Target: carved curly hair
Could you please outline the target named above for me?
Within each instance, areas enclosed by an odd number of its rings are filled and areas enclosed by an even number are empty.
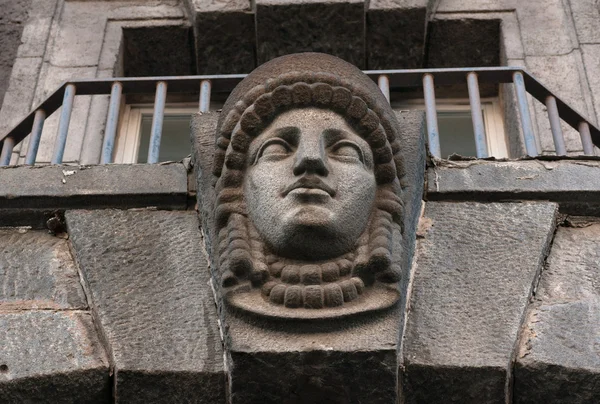
[[[377,184],[377,193],[368,228],[358,242],[353,273],[358,274],[366,283],[373,282],[376,273],[379,280],[385,282],[397,282],[400,272],[399,268],[391,268],[392,222],[397,223],[401,228],[404,214],[401,196],[404,174],[396,117],[376,85],[355,67],[350,66],[351,72],[350,79],[330,71],[288,71],[245,89],[234,91],[227,102],[217,130],[215,155],[213,169],[217,198],[215,208],[216,227],[218,236],[217,249],[222,285],[226,287],[236,285],[240,280],[249,279],[256,287],[265,282],[270,276],[259,234],[249,220],[243,193],[243,185],[250,143],[280,114],[292,109],[313,107],[331,110],[342,116],[371,147],[374,158],[374,173]],[[339,59],[320,54],[301,54],[303,58],[314,55],[337,67]],[[280,59],[294,59],[300,55],[291,55]]]

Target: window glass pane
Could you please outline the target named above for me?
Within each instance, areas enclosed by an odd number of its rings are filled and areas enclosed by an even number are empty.
[[[464,156],[476,156],[476,150],[471,115],[470,111],[438,111],[438,126],[440,134],[440,142],[442,158],[446,158],[450,155],[455,153]]]
[[[191,150],[190,141],[190,122],[191,118],[190,114],[166,114],[164,117],[162,135],[159,156],[159,161],[178,161],[189,155]],[[152,122],[152,115],[143,114],[141,122],[140,144],[138,154],[138,163],[146,163],[148,158],[148,152]]]

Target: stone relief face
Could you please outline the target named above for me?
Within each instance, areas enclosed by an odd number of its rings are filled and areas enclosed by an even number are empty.
[[[279,256],[301,260],[322,260],[337,257],[352,250],[357,240],[366,228],[375,197],[377,187],[373,167],[373,155],[368,143],[355,132],[341,115],[329,110],[314,108],[299,108],[282,113],[258,136],[252,142],[249,147],[244,193],[248,206],[248,216],[270,249]]]
[[[304,319],[336,318],[392,307],[399,299],[398,283],[401,273],[403,207],[402,194],[403,171],[398,123],[387,101],[375,83],[355,67],[342,60],[323,54],[299,54],[277,58],[256,69],[237,86],[224,106],[217,128],[213,165],[214,209],[207,216],[214,227],[209,231],[213,273],[228,306],[240,312],[273,318]]]

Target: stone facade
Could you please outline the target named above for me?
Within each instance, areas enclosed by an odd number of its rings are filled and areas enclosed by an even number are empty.
[[[419,218],[421,192],[417,189],[406,197],[408,233],[416,247],[410,268],[403,274],[404,296],[395,310],[353,319],[322,322],[304,326],[228,314],[224,324],[214,303],[202,234],[207,232],[193,211],[195,187],[187,185],[188,172],[182,164],[91,167],[65,177],[61,167],[15,167],[0,169],[0,224],[10,227],[0,231],[0,335],[0,399],[4,402],[107,402],[316,403],[325,397],[341,403],[391,403],[398,399],[413,403],[439,402],[450,396],[455,402],[516,403],[552,402],[587,403],[596,400],[600,366],[597,359],[598,292],[596,286],[600,245],[598,222],[600,187],[596,179],[600,172],[598,161],[576,159],[560,161],[458,162],[428,168],[425,208]],[[422,117],[408,115],[399,120],[411,136],[406,138],[407,176],[423,176],[422,130],[416,130]],[[197,119],[194,128],[200,145],[216,126]],[[147,182],[126,182],[127,178],[148,178]],[[496,178],[495,184],[484,181],[477,178]]]
[[[8,3],[10,11],[4,27],[12,33],[5,36],[3,55],[5,99],[0,110],[0,132],[6,132],[65,80],[76,78],[110,77],[124,75],[249,73],[256,66],[278,55],[303,51],[324,51],[341,57],[364,69],[385,69],[504,65],[525,67],[566,102],[597,124],[600,113],[600,89],[595,78],[600,72],[600,45],[597,32],[600,19],[599,6],[592,0],[563,0],[517,2],[513,0],[485,1],[460,1],[456,0],[370,1],[366,10],[362,0],[343,2],[327,0],[296,1],[198,0],[105,1],[31,0]],[[91,164],[98,163],[108,105],[106,96],[77,97],[64,162]],[[520,157],[523,153],[512,90],[501,90],[511,157]],[[551,154],[554,149],[545,107],[537,102],[531,104],[540,153]],[[38,156],[39,163],[50,162],[58,120],[55,114],[46,121]],[[563,124],[568,149],[572,154],[582,150],[578,132]],[[22,162],[27,148],[27,139],[15,148],[12,163]],[[455,89],[445,96],[466,97],[464,89]],[[485,94],[498,95],[497,88],[482,88]]]
[[[197,171],[210,170],[199,156],[212,160],[219,111],[196,115],[192,121],[193,157],[179,164],[94,166],[99,160],[108,101],[107,95],[77,98],[64,160],[73,167],[0,167],[0,402],[91,402],[301,403],[483,403],[596,402],[600,396],[598,256],[600,249],[600,163],[597,158],[545,158],[514,161],[427,161],[422,113],[398,111],[407,184],[402,197],[405,210],[400,302],[390,310],[352,319],[294,325],[262,318],[247,318],[216,304],[219,292],[210,282],[210,218],[194,213],[206,211],[212,185],[207,177],[196,184]],[[595,0],[373,0],[369,1],[275,0],[33,0],[4,2],[0,68],[6,85],[0,116],[0,129],[6,131],[67,79],[153,74],[246,73],[279,54],[308,50],[329,51],[365,69],[503,65],[524,67],[593,122],[600,121],[600,10]],[[512,91],[501,89],[513,157],[522,151]],[[551,155],[553,146],[544,106],[531,103],[540,150]],[[55,115],[46,121],[38,161],[49,163],[58,121]],[[564,127],[568,150],[576,154],[581,148],[578,133]],[[15,148],[12,163],[22,162],[28,141]]]

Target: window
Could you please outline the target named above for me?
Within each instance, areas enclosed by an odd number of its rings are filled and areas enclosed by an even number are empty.
[[[153,106],[146,104],[125,105],[121,117],[119,134],[116,145],[114,159],[114,163],[146,163],[148,156],[148,151],[153,115]],[[191,115],[198,111],[198,102],[192,103],[166,104],[164,116],[159,161],[178,161],[190,154],[190,125]]]
[[[436,99],[442,157],[446,158],[452,154],[458,154],[464,156],[476,156],[476,152],[469,101],[465,99]],[[128,104],[123,107],[114,158],[114,163],[145,163],[147,159],[153,113],[152,104]],[[166,105],[159,157],[159,161],[179,161],[190,153],[189,127],[192,114],[196,113],[198,109],[197,101],[187,103],[171,103]],[[482,109],[489,155],[498,158],[508,158],[507,145],[501,109],[497,98],[483,98]],[[409,99],[411,100],[392,101],[392,107],[397,110],[424,110],[423,99]],[[221,108],[221,103],[210,108]]]
[[[440,142],[442,158],[446,158],[452,154],[458,154],[464,156],[476,156],[476,152],[470,107],[468,99],[437,99],[436,103],[440,136]],[[497,98],[486,98],[481,100],[483,117],[486,135],[488,155],[498,158],[508,158],[508,153],[501,107]],[[415,99],[413,100],[404,100],[396,102],[392,101],[392,108],[403,110],[425,110],[423,99]]]

